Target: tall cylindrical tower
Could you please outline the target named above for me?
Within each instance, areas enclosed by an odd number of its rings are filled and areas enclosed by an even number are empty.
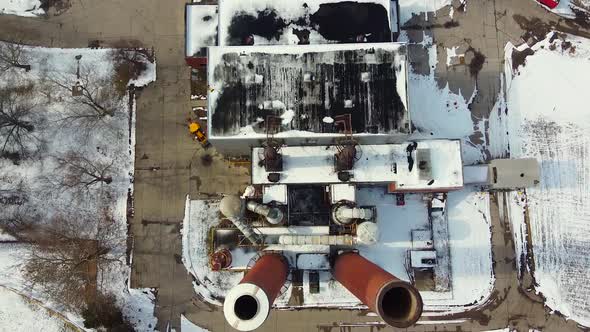
[[[255,329],[264,323],[270,311],[270,307],[278,295],[288,276],[288,264],[285,258],[279,254],[266,254],[258,259],[254,265],[246,274],[238,285],[231,289],[225,299],[223,311],[227,322],[234,328],[241,331],[250,331]]]
[[[394,327],[405,328],[414,324],[421,317],[423,306],[422,299],[417,289],[409,283],[399,279],[358,254],[350,252],[339,255],[336,259],[333,270],[334,277],[346,288],[373,311],[377,313],[386,323]]]

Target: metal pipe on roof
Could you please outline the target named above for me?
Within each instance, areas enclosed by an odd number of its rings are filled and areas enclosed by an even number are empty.
[[[355,238],[350,235],[280,235],[278,239],[278,243],[284,245],[330,245],[351,246],[355,244]]]
[[[341,254],[336,258],[333,269],[333,275],[339,282],[374,312],[378,314],[387,324],[399,328],[406,328],[416,323],[422,314],[423,304],[421,296],[417,289],[409,283],[401,280],[356,253],[350,252]]]
[[[351,224],[356,220],[369,220],[373,219],[373,211],[368,208],[360,208],[352,206],[345,204],[335,204],[332,213],[334,221],[338,223],[343,225],[347,225]]]
[[[258,328],[263,324],[267,317],[274,301],[279,294],[288,276],[289,266],[286,260],[281,254],[269,254],[263,255],[245,275],[238,285],[231,289],[228,293],[225,299],[223,309],[224,315],[229,325],[240,331],[251,331]]]
[[[254,231],[252,227],[248,224],[244,222],[243,218],[245,207],[244,201],[237,196],[226,196],[221,200],[220,205],[220,210],[224,216],[226,216],[244,235],[252,244],[257,244],[261,242],[260,237]]]
[[[269,206],[265,204],[261,204],[251,200],[247,202],[247,209],[257,214],[264,216],[269,223],[275,225],[280,223],[283,219],[283,215],[282,211],[278,208]]]

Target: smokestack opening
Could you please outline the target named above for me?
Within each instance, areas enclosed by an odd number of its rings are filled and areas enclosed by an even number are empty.
[[[384,313],[389,317],[395,320],[401,320],[407,318],[411,310],[412,298],[408,290],[404,288],[400,287],[396,287],[391,289],[386,292],[382,300],[382,305]]]
[[[411,285],[402,281],[397,281],[384,285],[379,294],[377,300],[377,306],[379,314],[385,322],[395,327],[404,328],[411,326],[418,320],[422,313],[422,300],[420,295],[416,289]]]
[[[249,320],[255,317],[258,312],[258,302],[253,296],[247,295],[241,295],[235,302],[234,307],[234,311],[237,317],[243,320]]]

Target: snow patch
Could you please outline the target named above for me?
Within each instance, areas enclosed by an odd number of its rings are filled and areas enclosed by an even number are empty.
[[[295,112],[292,110],[288,109],[282,114],[281,114],[280,118],[282,119],[281,122],[282,125],[288,125],[293,119],[295,115]]]
[[[334,121],[335,120],[331,117],[327,116],[323,118],[322,121],[323,122],[329,124],[333,123]]]
[[[528,57],[525,66],[519,68],[519,75],[513,77],[507,93],[507,103],[510,113],[509,139],[511,157],[533,157],[540,161],[541,177],[540,186],[526,189],[535,268],[534,276],[539,286],[535,288],[546,297],[546,305],[585,326],[590,326],[590,304],[587,300],[590,296],[590,286],[587,281],[590,268],[590,257],[586,254],[590,246],[590,191],[590,127],[590,113],[587,106],[590,102],[590,95],[580,91],[586,91],[590,74],[590,40],[569,35],[565,38],[573,45],[562,49],[562,41],[556,38],[553,51],[548,38],[534,45],[535,54]],[[515,239],[520,251],[525,249],[520,238]],[[514,223],[518,225],[522,222],[515,217]]]
[[[183,315],[181,313],[181,331],[184,332],[209,332],[209,330],[205,329],[194,324]]]
[[[32,17],[42,15],[46,13],[41,7],[41,0],[0,0],[0,14],[8,14],[20,16]]]

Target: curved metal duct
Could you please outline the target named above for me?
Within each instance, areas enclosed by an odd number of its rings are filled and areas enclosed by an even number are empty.
[[[261,242],[259,236],[255,233],[251,226],[243,221],[244,209],[244,201],[237,196],[226,196],[221,200],[220,205],[220,210],[224,216],[226,216],[244,235],[252,244],[257,244]]]
[[[283,214],[281,210],[275,207],[271,207],[267,205],[258,203],[254,201],[248,201],[247,205],[247,209],[257,214],[264,216],[269,223],[275,225],[280,223],[283,219]]]

